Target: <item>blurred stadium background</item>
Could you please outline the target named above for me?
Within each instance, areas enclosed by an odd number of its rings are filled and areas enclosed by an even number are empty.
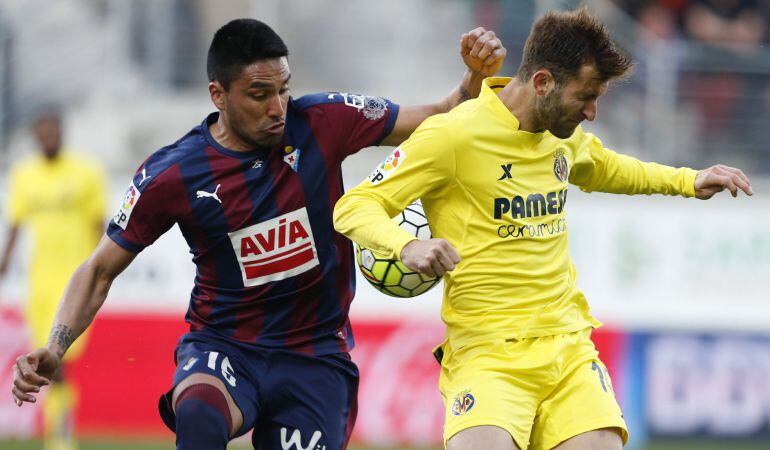
[[[722,196],[708,202],[667,198],[622,198],[571,191],[569,213],[572,250],[582,285],[596,316],[607,324],[594,334],[631,428],[631,449],[770,449],[770,198],[770,32],[770,0],[593,0],[585,2],[606,21],[638,63],[635,75],[600,100],[599,119],[586,127],[602,137],[606,146],[648,160],[700,168],[719,162],[742,168],[754,180],[754,198]],[[460,34],[478,25],[496,30],[510,51],[502,75],[513,74],[532,20],[547,9],[576,6],[570,0],[393,0],[386,2],[298,0],[3,0],[0,4],[0,186],[5,186],[9,165],[35,149],[29,126],[33,113],[43,105],[58,104],[65,109],[65,142],[104,164],[110,175],[110,204],[116,208],[135,168],[154,150],[178,138],[212,111],[205,80],[205,53],[212,33],[229,19],[250,15],[270,23],[289,44],[293,96],[320,91],[356,92],[386,96],[402,104],[440,99],[457,82],[463,70],[457,51]],[[117,283],[95,323],[87,350],[72,372],[82,397],[75,421],[84,449],[171,448],[173,439],[156,415],[157,396],[170,382],[174,341],[186,329],[182,320],[194,271],[179,231],[172,231],[143,253]],[[440,288],[413,300],[387,299],[360,279],[352,313],[358,344],[353,356],[361,368],[360,412],[354,437],[356,448],[439,448],[444,413],[436,385],[438,370],[429,350],[443,339],[439,318]],[[30,346],[18,308],[25,297],[26,252],[21,250],[0,288],[0,449],[36,449],[41,416],[37,407],[16,408],[10,398],[11,360]],[[356,185],[387,153],[387,148],[363,151],[346,162],[346,185]]]

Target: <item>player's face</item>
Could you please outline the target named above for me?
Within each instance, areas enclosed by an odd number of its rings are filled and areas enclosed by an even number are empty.
[[[565,139],[571,136],[578,125],[585,120],[593,121],[597,113],[597,99],[607,90],[608,82],[601,79],[597,70],[591,65],[585,65],[578,71],[578,76],[560,88],[554,89],[541,98],[537,98],[536,110],[546,129],[559,139]]]
[[[245,67],[240,74],[230,84],[229,89],[221,93],[222,112],[230,132],[249,148],[270,148],[280,143],[283,139],[286,115],[286,109],[289,97],[289,83],[290,73],[287,58],[281,57],[256,62]]]
[[[55,157],[59,152],[61,145],[61,125],[59,119],[52,117],[39,118],[34,127],[35,136],[40,146],[41,150],[46,157],[51,158]]]

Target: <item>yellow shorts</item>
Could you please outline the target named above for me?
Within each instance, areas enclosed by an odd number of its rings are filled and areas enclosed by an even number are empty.
[[[484,425],[498,426],[508,431],[521,449],[541,450],[550,449],[569,438],[588,431],[604,428],[619,428],[624,444],[628,441],[627,428],[614,394],[606,367],[599,359],[588,328],[574,333],[517,340],[498,340],[451,349],[451,342],[445,343],[439,385],[446,407],[444,442],[466,428]]]

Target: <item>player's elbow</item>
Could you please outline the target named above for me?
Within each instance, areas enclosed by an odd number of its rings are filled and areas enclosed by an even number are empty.
[[[350,227],[352,212],[352,208],[350,207],[351,199],[349,195],[345,193],[335,205],[333,213],[333,223],[335,230],[342,234],[347,236],[350,231]]]

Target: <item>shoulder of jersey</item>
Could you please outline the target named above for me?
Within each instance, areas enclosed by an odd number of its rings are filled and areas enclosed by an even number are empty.
[[[68,150],[66,154],[71,168],[85,172],[100,174],[104,171],[102,164],[95,159],[88,155],[76,150]]]
[[[141,192],[148,186],[152,184],[156,184],[166,170],[179,162],[205,148],[209,144],[197,127],[172,144],[161,148],[148,157],[139,168],[133,178],[134,184]]]
[[[42,166],[42,158],[36,154],[24,156],[10,166],[11,173],[20,173],[36,169]]]
[[[346,103],[346,95],[350,96],[354,95],[358,96],[357,94],[353,94],[336,92],[326,92],[324,93],[318,93],[306,95],[293,100],[293,106],[299,110],[304,110],[314,106],[320,106],[330,104]]]

